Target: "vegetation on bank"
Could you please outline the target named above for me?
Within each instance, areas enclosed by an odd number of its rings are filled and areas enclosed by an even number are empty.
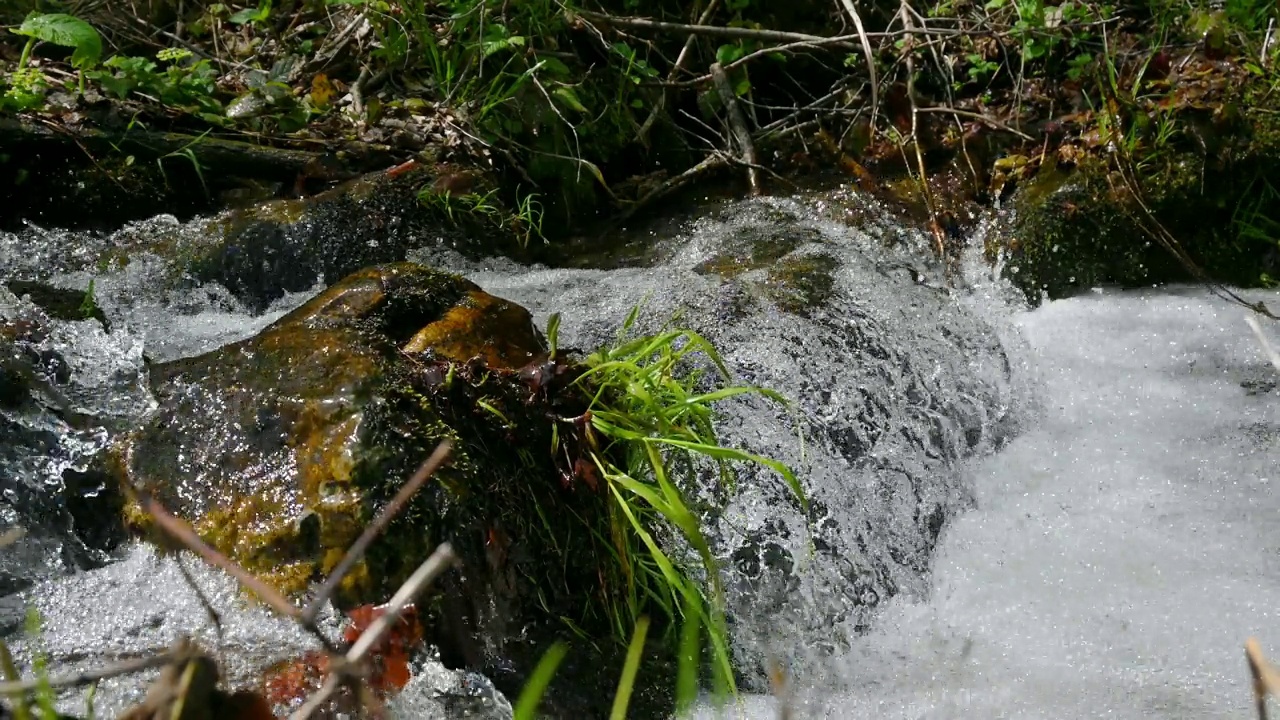
[[[8,12],[0,78],[3,111],[69,132],[108,127],[117,135],[178,130],[191,140],[155,160],[163,171],[201,164],[201,144],[230,138],[311,153],[322,159],[298,175],[321,178],[368,150],[466,170],[424,189],[424,201],[487,215],[533,245],[589,224],[598,216],[625,217],[698,178],[716,174],[784,192],[799,171],[842,168],[860,183],[909,197],[947,256],[966,235],[972,206],[999,202],[1040,174],[1081,177],[1077,194],[1051,206],[1054,215],[1071,215],[1085,203],[1087,226],[1024,232],[1008,249],[1021,260],[1026,290],[1059,293],[1089,281],[1152,282],[1186,273],[1191,262],[1234,284],[1271,284],[1280,220],[1269,201],[1280,181],[1270,170],[1277,143],[1274,6],[1263,0],[1124,0],[879,0],[870,4],[741,0],[560,2],[325,0],[248,3],[135,2],[136,16],[92,0],[27,0]],[[109,159],[94,150],[94,164],[117,181],[154,168],[137,153]],[[1169,261],[1162,235],[1152,223],[1165,227],[1186,256]],[[1111,205],[1121,223],[1088,212],[1090,205]],[[496,180],[478,191],[466,175],[478,170]]]

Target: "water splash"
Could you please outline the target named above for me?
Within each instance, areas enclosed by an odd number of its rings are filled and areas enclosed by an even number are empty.
[[[552,312],[562,313],[561,344],[587,349],[606,343],[634,305],[645,304],[640,330],[652,331],[675,316],[720,347],[736,381],[774,388],[797,401],[789,410],[752,397],[726,402],[719,428],[724,442],[787,461],[802,474],[814,511],[806,517],[776,477],[744,467],[739,492],[725,509],[706,518],[730,591],[733,641],[751,686],[762,687],[769,658],[781,658],[799,671],[822,669],[857,645],[893,596],[926,596],[931,552],[947,520],[973,503],[960,463],[1000,448],[1016,430],[1022,398],[1001,340],[1005,329],[985,319],[982,293],[946,291],[941,272],[927,260],[928,241],[861,196],[839,193],[808,199],[764,199],[724,204],[674,236],[656,237],[644,263],[611,271],[532,268],[501,260],[474,262],[444,251],[424,251],[415,258],[462,272],[492,293],[522,303],[543,323]],[[288,296],[265,314],[253,314],[223,287],[193,283],[157,257],[139,250],[122,266],[88,268],[85,253],[54,247],[34,251],[48,266],[17,264],[53,283],[84,288],[92,275],[100,303],[120,337],[139,338],[148,357],[168,360],[249,336],[303,299]],[[157,594],[184,595],[183,585],[142,549],[133,549],[120,564],[39,585],[24,596],[50,618],[45,636],[60,660],[79,663],[127,652],[108,638],[144,638],[128,652],[170,642],[175,631],[197,631],[202,611],[185,601],[161,602],[149,619],[141,617],[137,598]],[[252,620],[230,594],[218,595],[243,625],[242,638],[224,649],[255,661],[249,639],[255,632],[285,642],[267,619]],[[160,219],[82,242],[126,246],[148,232],[188,237],[195,228]],[[431,688],[464,687],[489,698],[473,679],[442,675],[427,683]],[[83,597],[94,597],[100,628],[82,633]],[[73,245],[81,240],[46,234],[43,241]],[[134,697],[120,684],[116,701]],[[839,221],[853,212],[857,227]],[[994,282],[981,292],[1000,293]]]

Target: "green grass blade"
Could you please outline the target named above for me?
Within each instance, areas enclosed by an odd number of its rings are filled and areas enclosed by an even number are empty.
[[[559,666],[567,653],[567,646],[563,643],[557,642],[543,655],[521,692],[513,712],[513,720],[535,720],[537,709]]]
[[[641,659],[650,622],[648,617],[642,617],[637,621],[635,629],[628,651],[610,715],[610,720],[625,720],[627,710],[633,690]]]
[[[0,640],[0,667],[3,671],[6,680],[10,682],[16,682],[22,679],[17,669],[10,651],[6,643]],[[17,693],[11,697],[12,701],[11,710],[15,720],[31,720],[25,693]]]
[[[800,482],[793,472],[784,464],[775,460],[743,451],[704,443],[693,442],[670,438],[656,437],[653,441],[687,449],[716,459],[754,462],[768,467],[781,475],[806,512],[808,508],[808,501]]]
[[[690,593],[686,590],[680,640],[677,661],[676,703],[677,717],[689,710],[697,699],[701,649],[701,625],[700,602],[696,595],[690,598]]]

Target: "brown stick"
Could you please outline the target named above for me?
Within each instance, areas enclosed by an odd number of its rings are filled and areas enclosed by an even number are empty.
[[[1280,694],[1280,674],[1267,661],[1263,655],[1258,641],[1254,638],[1249,638],[1245,644],[1246,655],[1253,680],[1253,687],[1257,712],[1259,720],[1267,720],[1267,711],[1266,702],[1267,696]]]
[[[593,12],[578,10],[575,14],[587,20],[617,27],[668,32],[734,39],[751,39],[775,42],[814,41],[825,40],[822,36],[791,32],[761,29],[699,25],[650,20],[645,18],[619,17]]]
[[[435,450],[350,547],[340,562],[330,574],[313,600],[299,617],[306,624],[313,624],[324,604],[335,591],[342,580],[355,564],[361,559],[372,543],[421,487],[449,458],[452,447],[450,441],[446,440],[439,444]]]
[[[668,97],[670,83],[663,90],[649,115],[638,131],[638,137],[642,143],[647,143],[647,136],[657,118],[665,108]],[[673,82],[680,71],[692,50],[697,38],[696,34],[690,33],[667,76],[668,83]],[[699,17],[697,24],[702,25],[708,21],[718,6],[719,0],[711,0]]]
[[[829,37],[794,32],[736,27],[685,24],[631,17],[612,16],[606,14],[579,10],[574,12],[577,16],[590,21],[622,28],[689,34],[732,39],[744,39],[783,43],[801,42],[819,45],[837,45],[851,49],[860,49],[859,45],[852,41],[862,38],[859,34]],[[912,30],[901,30],[864,33],[867,38],[899,37],[912,34],[950,36],[973,34],[963,30],[934,28],[926,29],[919,28]]]
[[[735,140],[743,163],[747,165],[748,179],[752,195],[762,195],[754,146],[735,94],[726,74],[719,63],[713,63],[710,68],[716,90],[726,108],[730,130]]]
[[[171,662],[174,657],[169,651],[152,656],[122,661],[103,668],[73,674],[42,679],[37,677],[23,680],[0,682],[0,695],[11,696],[31,691],[45,685],[56,688],[61,687],[75,687],[87,685],[106,679],[163,666]]]
[[[917,108],[916,111],[920,113],[938,113],[951,114],[955,116],[968,118],[982,122],[994,128],[1008,132],[1030,142],[1034,142],[1034,138],[1028,134],[983,114],[949,107],[936,106]]]
[[[878,79],[875,64],[875,57],[868,36],[853,0],[842,0],[843,6],[853,21],[864,55],[864,59],[868,70],[871,96],[870,130],[874,134],[878,116],[879,100]]]
[[[287,617],[297,619],[301,618],[301,610],[277,591],[244,569],[208,544],[185,522],[171,514],[158,503],[145,494],[139,492],[138,501],[141,508],[151,516],[162,530],[187,548],[196,553],[209,564],[228,573],[245,587],[256,594],[273,609]]]
[[[405,607],[418,595],[428,587],[445,571],[457,563],[458,557],[448,543],[444,543],[410,576],[387,604],[384,613],[364,632],[340,661],[334,664],[334,669],[320,690],[313,695],[291,716],[291,720],[306,720],[323,707],[326,702],[344,685],[359,677],[358,668],[368,654],[394,625]]]

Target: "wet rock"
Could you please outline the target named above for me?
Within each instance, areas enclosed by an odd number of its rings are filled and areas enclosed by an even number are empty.
[[[721,212],[697,220],[685,234],[666,241],[651,266],[608,270],[533,269],[485,271],[472,276],[492,291],[519,301],[538,315],[561,312],[560,343],[589,348],[610,343],[633,306],[641,304],[637,333],[657,332],[673,320],[700,333],[718,349],[735,383],[775,389],[794,403],[786,408],[751,395],[717,403],[716,429],[721,443],[785,462],[801,477],[809,501],[806,515],[777,474],[748,463],[736,464],[735,491],[723,495],[710,472],[690,484],[724,577],[739,685],[768,693],[767,668],[780,657],[802,677],[821,677],[835,652],[850,646],[894,595],[924,592],[932,553],[946,521],[969,502],[959,463],[999,445],[1016,428],[1016,392],[998,330],[965,305],[964,292],[944,289],[943,270],[927,261],[931,236],[910,234],[911,246],[878,230],[893,223],[869,208],[861,227],[832,223],[824,210],[794,200],[772,199],[727,204]]]
[[[343,606],[382,600],[442,541],[451,541],[463,559],[463,573],[445,580],[442,600],[423,610],[430,637],[455,666],[513,661],[518,677],[537,660],[514,638],[583,613],[583,598],[599,592],[598,551],[586,528],[604,519],[605,497],[563,484],[553,460],[550,412],[570,416],[586,408],[549,404],[520,379],[519,369],[546,358],[546,343],[524,308],[488,294],[462,277],[407,263],[369,267],[348,277],[251,338],[202,355],[153,366],[151,378],[160,409],[116,450],[122,477],[191,522],[200,535],[261,578],[292,594],[325,577],[377,511],[446,437],[454,443],[454,456],[392,523],[358,568],[344,579],[338,598]],[[151,523],[134,505],[125,510],[130,526],[145,533]]]
[[[1099,285],[1144,286],[1209,278],[1232,287],[1273,286],[1280,275],[1280,256],[1275,243],[1280,223],[1277,201],[1280,197],[1280,120],[1276,119],[1280,101],[1261,77],[1234,63],[1220,63],[1198,57],[1185,59],[1178,72],[1153,79],[1143,98],[1113,109],[1122,133],[1088,112],[1077,116],[1076,135],[1046,155],[1006,157],[996,162],[997,174],[1006,171],[1007,186],[1019,186],[1010,199],[1013,209],[1005,227],[989,234],[988,256],[1004,252],[1007,276],[1035,303],[1044,294],[1053,299]]]
[[[5,283],[11,293],[20,297],[25,297],[50,316],[61,320],[74,321],[92,318],[101,322],[106,329],[110,331],[110,326],[104,313],[97,305],[91,292],[57,287],[34,281],[12,280]]]
[[[19,529],[21,534],[0,553],[0,594],[12,592],[55,573],[101,565],[124,537],[120,516],[121,502],[113,484],[107,484],[91,470],[92,462],[118,420],[86,400],[93,394],[94,379],[81,372],[67,337],[77,333],[37,307],[0,287],[0,528]]]
[[[7,238],[0,234],[0,274],[37,281],[55,272],[97,275],[125,272],[142,258],[158,264],[164,269],[150,272],[158,285],[172,291],[216,284],[228,290],[233,298],[255,314],[287,294],[312,290],[318,282],[329,285],[360,269],[374,264],[403,261],[414,248],[444,246],[474,256],[521,252],[511,233],[484,213],[467,211],[465,200],[449,200],[432,189],[433,183],[454,176],[450,166],[432,167],[408,165],[354,179],[312,197],[275,199],[184,222],[170,216],[133,223],[113,232],[61,242],[44,237],[58,231],[31,230]],[[473,192],[484,192],[488,178],[473,179]]]

